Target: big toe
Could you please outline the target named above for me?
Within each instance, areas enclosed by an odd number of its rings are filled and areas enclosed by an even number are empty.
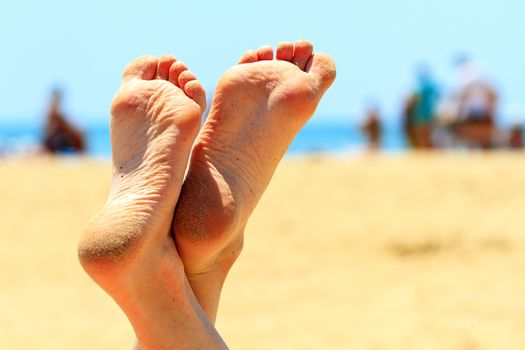
[[[336,77],[336,66],[334,61],[330,56],[323,53],[315,53],[310,59],[306,67],[306,72],[312,75],[317,81],[322,90],[325,91],[331,86]]]
[[[124,70],[122,78],[124,82],[131,79],[136,79],[151,80],[155,78],[157,71],[158,58],[154,56],[149,55],[145,55],[137,58],[128,64]]]

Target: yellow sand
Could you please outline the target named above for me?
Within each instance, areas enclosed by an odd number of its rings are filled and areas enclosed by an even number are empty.
[[[430,156],[417,155],[365,157],[342,159],[289,159],[281,166],[248,226],[245,249],[225,285],[217,327],[231,348],[244,350],[271,349],[525,349],[525,154],[458,155],[439,154]],[[75,246],[81,228],[104,202],[110,175],[110,164],[72,160],[0,161],[0,349],[128,349],[132,339],[132,332],[126,320],[110,299],[90,281],[77,264]]]

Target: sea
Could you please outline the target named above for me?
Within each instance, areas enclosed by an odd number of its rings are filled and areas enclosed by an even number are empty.
[[[288,155],[299,155],[317,153],[338,155],[339,154],[358,153],[366,150],[366,138],[362,134],[358,123],[350,118],[346,119],[320,116],[316,116],[301,130],[289,148]],[[19,121],[8,119],[0,119],[0,154],[22,154],[27,153],[38,148],[42,135],[43,126],[41,122]],[[109,125],[108,121],[77,123],[85,134],[87,142],[87,155],[97,158],[111,158],[111,152]],[[402,134],[401,123],[392,120],[383,124],[382,150],[389,152],[396,152],[404,150],[407,146]]]

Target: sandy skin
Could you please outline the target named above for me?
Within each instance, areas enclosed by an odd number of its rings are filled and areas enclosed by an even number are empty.
[[[205,95],[202,86],[184,64],[168,54],[159,58],[147,56],[137,59],[128,65],[123,74],[123,82],[113,101],[111,111],[111,139],[113,150],[113,178],[109,196],[104,207],[87,227],[79,243],[78,251],[80,262],[88,274],[117,302],[132,324],[138,339],[137,349],[222,349],[226,347],[196,300],[185,275],[183,266],[170,233],[173,213],[179,194],[191,147],[198,130],[202,113],[205,107]]]
[[[275,170],[292,140],[313,114],[323,95],[335,79],[335,65],[329,56],[314,52],[310,42],[302,40],[295,43],[285,42],[278,45],[275,54],[270,46],[244,53],[237,65],[228,70],[221,78],[216,89],[209,116],[194,145],[188,174],[185,180],[175,214],[173,230],[178,250],[183,262],[189,282],[199,302],[211,320],[215,321],[222,286],[229,270],[241,252],[245,225],[270,181]]]
[[[111,136],[113,151],[113,180],[106,205],[87,227],[79,243],[79,258],[85,270],[119,305],[131,322],[138,339],[138,349],[220,349],[226,346],[213,326],[224,279],[241,250],[245,225],[291,141],[314,112],[322,96],[335,79],[335,66],[327,55],[313,53],[313,46],[307,41],[279,44],[274,61],[272,48],[266,47],[245,53],[238,65],[227,71],[219,82],[209,118],[194,145],[205,101],[204,91],[194,74],[172,56],[142,57],[132,62],[125,70],[122,84],[113,101],[111,116]],[[188,174],[181,189],[191,150],[192,156]]]

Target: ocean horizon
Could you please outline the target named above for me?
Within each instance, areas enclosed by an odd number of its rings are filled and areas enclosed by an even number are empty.
[[[364,150],[366,146],[366,138],[360,131],[359,124],[350,118],[346,120],[325,118],[318,116],[309,121],[297,136],[286,154],[293,155],[316,153],[325,153],[336,154]],[[13,120],[0,120],[0,153],[23,153],[37,148],[41,144],[43,126],[43,122],[35,122],[28,120],[17,121]],[[87,143],[87,154],[94,157],[109,158],[111,153],[109,126],[108,120],[87,121],[79,124],[86,137]],[[392,120],[383,122],[383,134],[381,148],[388,151],[397,151],[405,149],[406,145],[402,134],[401,123]]]

